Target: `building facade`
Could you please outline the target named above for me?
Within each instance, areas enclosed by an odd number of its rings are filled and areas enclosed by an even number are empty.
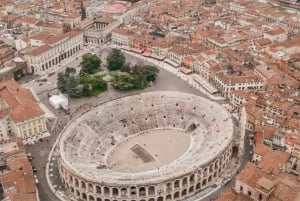
[[[0,139],[4,140],[15,137],[20,137],[24,140],[31,140],[39,139],[47,130],[44,111],[40,108],[32,94],[29,89],[25,89],[20,87],[17,82],[13,81],[8,81],[0,83],[0,110],[1,114],[0,123]]]
[[[33,39],[28,45],[29,47],[24,50],[24,57],[27,63],[28,73],[35,74],[42,74],[49,69],[60,64],[64,60],[81,52],[83,48],[83,32],[74,30],[66,33],[53,36],[49,35],[47,38],[43,39],[41,43],[37,44],[33,43]]]

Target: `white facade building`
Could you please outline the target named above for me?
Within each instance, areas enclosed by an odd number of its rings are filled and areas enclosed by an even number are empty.
[[[39,40],[35,40],[31,38],[28,43],[28,48],[24,49],[25,54],[24,57],[27,63],[28,68],[28,72],[34,74],[42,74],[50,68],[54,66],[58,65],[65,59],[75,55],[80,52],[83,48],[83,31],[71,31],[64,34],[55,35],[55,36],[50,35],[46,35],[46,36]]]
[[[227,98],[229,98],[232,91],[239,90],[259,90],[263,89],[264,83],[256,76],[255,75],[251,76],[232,76],[222,72],[215,74],[215,87],[220,90],[221,95]]]

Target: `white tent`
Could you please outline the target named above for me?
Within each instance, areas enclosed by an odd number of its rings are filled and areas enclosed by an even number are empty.
[[[61,94],[59,95],[54,95],[49,98],[49,102],[55,109],[59,109],[61,106],[62,105],[68,105],[68,99],[64,96]]]

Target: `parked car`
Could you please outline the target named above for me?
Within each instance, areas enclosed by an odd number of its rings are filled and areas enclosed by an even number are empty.
[[[32,170],[33,172],[37,172],[37,168],[34,166],[32,166]]]
[[[231,178],[227,178],[222,181],[222,186],[225,186],[231,182]]]
[[[36,175],[34,175],[35,184],[39,184],[39,181]]]

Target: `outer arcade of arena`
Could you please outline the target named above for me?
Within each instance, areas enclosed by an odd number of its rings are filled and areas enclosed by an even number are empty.
[[[75,200],[96,201],[163,201],[180,200],[190,196],[214,184],[226,168],[231,159],[234,150],[238,149],[233,139],[235,134],[230,114],[221,106],[206,99],[194,95],[176,92],[152,92],[125,97],[104,103],[70,123],[65,129],[59,138],[58,150],[60,155],[58,159],[60,176],[65,187]],[[126,141],[133,139],[152,130],[178,130],[189,136],[191,140],[188,149],[179,157],[173,161],[151,170],[136,172],[118,172],[109,167],[107,160],[113,149]],[[89,135],[84,134],[89,130]]]

